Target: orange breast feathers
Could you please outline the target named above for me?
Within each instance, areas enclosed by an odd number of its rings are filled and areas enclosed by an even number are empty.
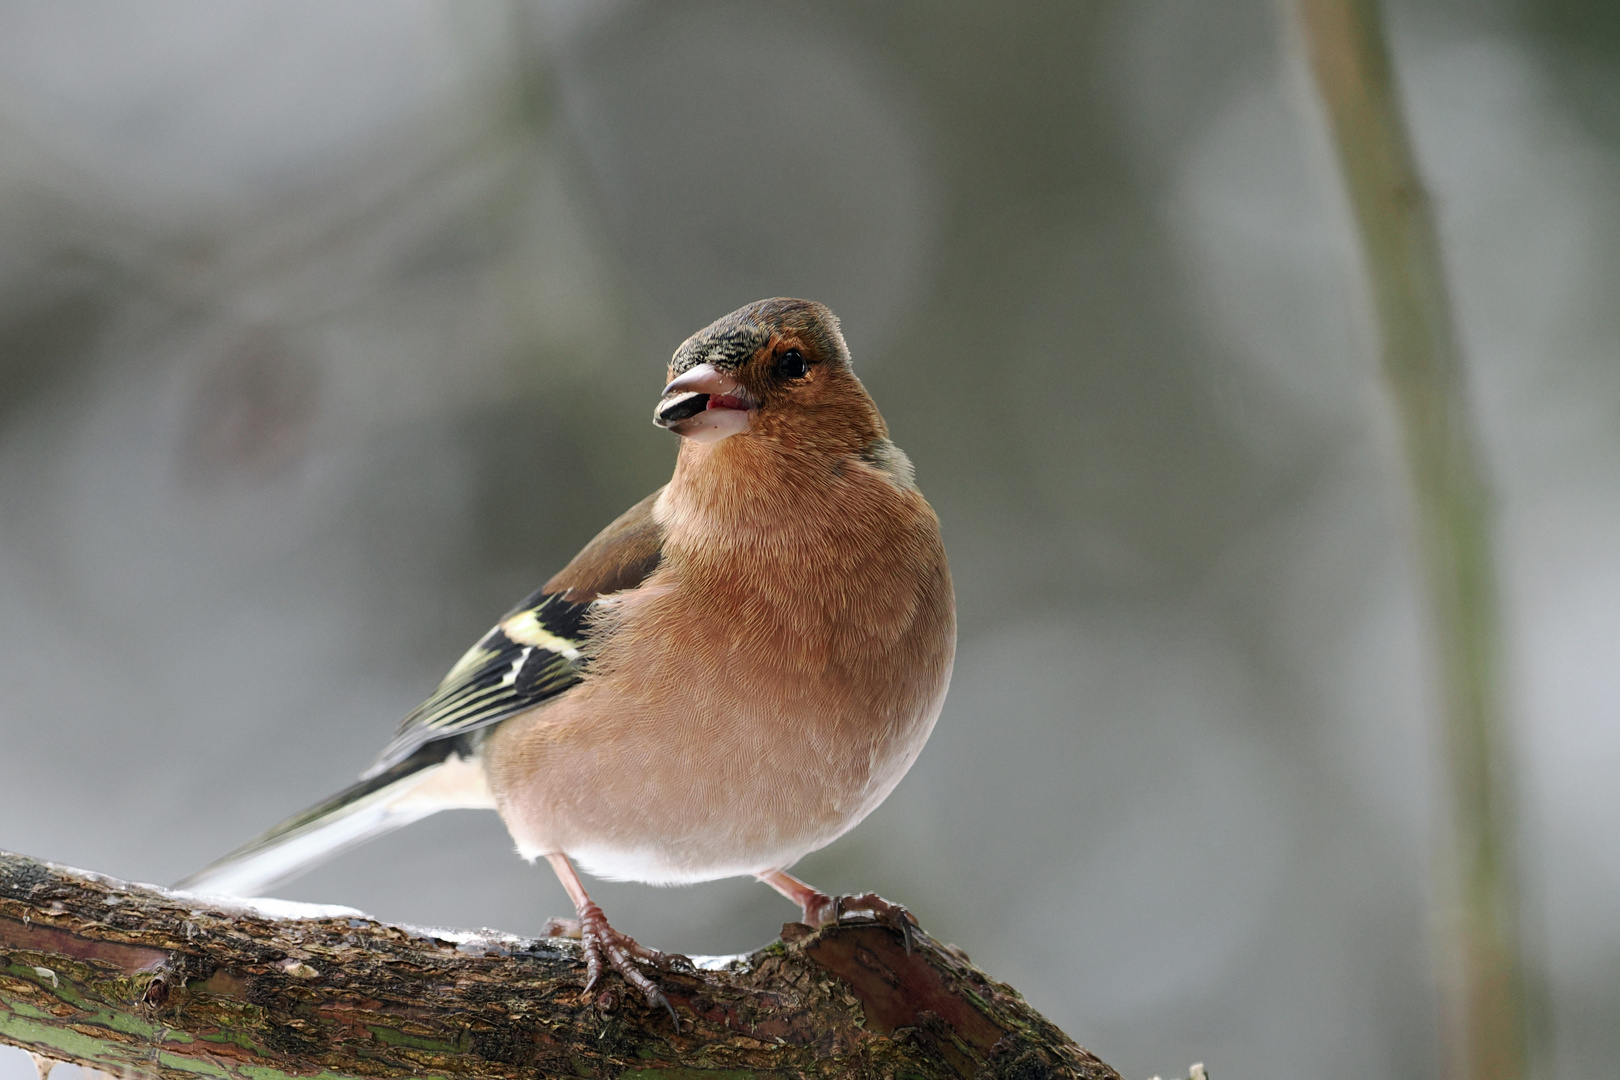
[[[894,723],[905,710],[932,696],[954,644],[954,604],[937,517],[919,493],[861,459],[802,461],[738,439],[713,447],[692,446],[653,510],[664,529],[664,562],[608,638],[601,655],[605,668],[630,674],[629,662],[661,654],[693,676],[725,682],[745,678],[757,698],[783,703],[814,699],[851,722]],[[741,460],[702,461],[702,483],[688,482],[700,463],[688,459],[722,456]]]
[[[588,676],[569,698],[508,723],[493,738],[488,757],[492,788],[525,854],[567,850],[602,876],[686,882],[780,868],[837,837],[875,808],[902,777],[928,737],[944,697],[954,652],[954,603],[936,516],[918,493],[888,470],[855,457],[806,459],[734,438],[711,446],[687,444],[673,479],[651,508],[663,534],[661,562],[641,587],[604,598]],[[582,800],[574,789],[620,788],[633,777],[638,790],[610,800]]]

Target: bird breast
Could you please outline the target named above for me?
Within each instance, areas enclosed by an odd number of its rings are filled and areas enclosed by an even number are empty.
[[[921,497],[878,469],[853,461],[823,483],[763,484],[745,493],[672,481],[654,510],[665,531],[664,560],[644,584],[604,603],[589,675],[574,691],[502,726],[492,738],[486,759],[498,805],[524,854],[568,853],[598,876],[661,882],[701,880],[782,868],[848,830],[886,797],[922,749],[942,704],[954,650],[954,604],[936,517]]]

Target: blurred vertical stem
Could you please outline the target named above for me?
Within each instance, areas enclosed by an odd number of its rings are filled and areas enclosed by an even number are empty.
[[[1456,967],[1447,972],[1447,1075],[1472,1080],[1517,1080],[1527,1069],[1525,997],[1519,945],[1512,789],[1498,670],[1500,647],[1487,492],[1471,422],[1432,208],[1413,159],[1376,3],[1371,0],[1295,0],[1311,70],[1327,112],[1359,234],[1379,329],[1383,368],[1401,425],[1417,514],[1432,626],[1438,650],[1450,795],[1451,849],[1442,860],[1449,878],[1440,892],[1455,907],[1445,923],[1454,936],[1446,950]]]

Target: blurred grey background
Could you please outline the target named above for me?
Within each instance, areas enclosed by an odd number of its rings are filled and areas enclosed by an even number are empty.
[[[353,778],[466,645],[612,517],[668,477],[674,440],[648,422],[667,357],[684,335],[747,301],[783,293],[823,299],[842,315],[857,363],[942,518],[958,585],[962,636],[953,690],[931,744],[897,793],[861,828],[799,868],[823,889],[879,891],[902,902],[1132,1079],[1203,1060],[1218,1078],[1425,1077],[1437,1072],[1430,864],[1437,806],[1430,685],[1409,554],[1405,488],[1332,159],[1274,5],[1257,0],[991,4],[372,0],[0,4],[0,848],[145,881],[168,882]],[[1388,10],[1418,152],[1435,192],[1498,503],[1521,789],[1527,936],[1544,1003],[1544,1062],[1558,1078],[1609,1075],[1620,1048],[1620,12],[1606,0],[1413,0]],[[533,932],[568,903],[549,872],[520,862],[493,814],[445,814],[340,859],[281,891],[398,920]],[[764,944],[794,910],[757,883],[734,881],[677,890],[597,885],[616,925],[662,948],[728,954]],[[0,1048],[0,1079],[32,1075],[21,1052]]]

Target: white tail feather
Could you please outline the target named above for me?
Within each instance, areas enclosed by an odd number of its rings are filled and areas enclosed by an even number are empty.
[[[336,807],[317,818],[247,846],[176,884],[177,891],[250,897],[318,865],[347,848],[409,824],[443,810],[495,808],[480,762],[451,754],[442,761],[416,771]]]

